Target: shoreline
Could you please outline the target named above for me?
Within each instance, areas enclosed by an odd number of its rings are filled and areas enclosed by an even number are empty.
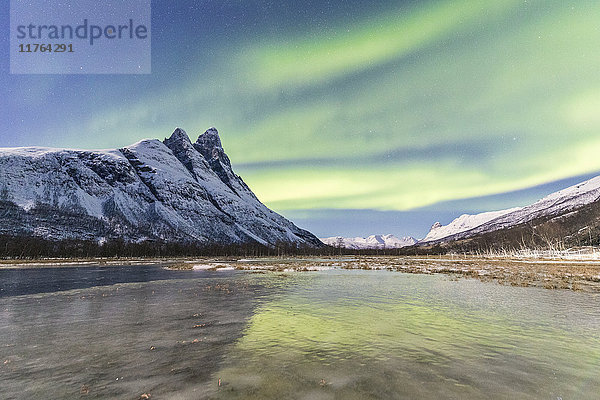
[[[586,259],[566,260],[539,258],[477,256],[465,255],[456,256],[446,255],[443,256],[358,256],[274,257],[252,258],[224,257],[140,258],[15,260],[0,260],[0,269],[75,267],[106,267],[124,265],[157,265],[173,270],[203,270],[207,271],[228,270],[238,270],[260,272],[291,272],[320,271],[338,269],[384,270],[417,274],[443,274],[457,278],[472,278],[487,282],[494,282],[505,285],[591,292],[600,292],[600,259]]]

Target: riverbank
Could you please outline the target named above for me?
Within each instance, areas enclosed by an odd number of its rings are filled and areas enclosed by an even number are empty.
[[[379,256],[308,257],[258,258],[248,259],[227,257],[144,259],[137,258],[119,259],[88,259],[72,260],[51,259],[30,261],[16,260],[0,260],[0,268],[30,268],[133,265],[161,265],[174,270],[205,270],[209,271],[228,270],[295,272],[337,269],[387,270],[407,273],[424,274],[445,274],[455,278],[474,278],[486,282],[491,281],[506,285],[552,289],[564,289],[580,291],[600,292],[600,261],[596,259],[571,259],[567,260],[544,258],[516,258],[487,256],[448,255],[444,256],[417,256],[411,257]]]
[[[473,256],[462,256],[410,257],[377,256],[355,257],[321,257],[317,259],[299,258],[285,258],[241,259],[234,261],[215,259],[189,260],[173,264],[170,268],[179,269],[194,269],[203,270],[236,269],[240,270],[289,272],[294,271],[318,271],[332,269],[350,269],[383,270],[422,274],[445,274],[455,278],[474,278],[484,281],[494,281],[501,284],[516,286],[577,290],[600,292],[600,260],[565,260],[534,258],[516,258]]]

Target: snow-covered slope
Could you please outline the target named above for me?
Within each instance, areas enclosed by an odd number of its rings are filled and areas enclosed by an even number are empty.
[[[372,235],[365,238],[363,237],[346,238],[342,237],[332,237],[319,239],[324,243],[330,246],[337,247],[341,247],[351,249],[372,249],[395,248],[399,248],[413,245],[418,242],[413,237],[406,237],[398,238],[390,233],[386,235]]]
[[[511,209],[488,212],[472,215],[468,214],[464,214],[457,218],[447,225],[441,225],[438,221],[433,225],[425,238],[420,241],[425,242],[434,241],[463,232],[467,231],[482,225],[491,220],[511,212],[517,211],[520,208],[513,208]]]
[[[427,236],[421,243],[446,241],[462,239],[485,233],[509,228],[526,223],[541,217],[552,217],[565,214],[600,200],[600,176],[551,194],[528,206],[495,212],[479,214],[471,216],[465,215],[458,218],[448,225],[440,227],[436,223]]]
[[[52,240],[65,239],[103,240],[120,238],[129,241],[155,240],[204,244],[222,244],[256,242],[263,244],[290,243],[320,247],[321,242],[314,236],[264,206],[232,169],[229,159],[222,148],[218,133],[215,128],[208,129],[193,145],[185,131],[179,128],[166,140],[145,140],[118,150],[93,151],[39,148],[0,148],[0,234],[37,236]]]

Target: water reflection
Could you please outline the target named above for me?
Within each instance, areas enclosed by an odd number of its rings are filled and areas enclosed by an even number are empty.
[[[510,287],[470,280],[454,281],[445,276],[413,275],[384,271],[334,271],[297,273],[203,272],[166,273],[155,267],[130,276],[133,282],[86,288],[85,283],[93,272],[70,268],[38,273],[28,289],[25,279],[19,284],[25,295],[0,297],[0,399],[57,398],[138,398],[143,393],[150,393],[153,399],[393,399],[398,398],[495,399],[596,399],[600,389],[600,298],[597,294]],[[47,293],[49,278],[73,284],[77,289]],[[127,273],[114,270],[112,276],[127,279]]]
[[[307,274],[282,297],[259,308],[235,348],[229,352],[223,369],[217,373],[224,384],[216,397],[257,399],[268,398],[337,398],[341,399],[438,398],[518,398],[522,399],[595,398],[600,391],[600,339],[597,333],[600,326],[600,312],[597,295],[509,287],[464,280],[455,282],[442,277],[407,275],[381,271],[355,273],[334,271],[329,273]]]
[[[239,337],[261,296],[279,292],[282,280],[259,282],[253,274],[198,273],[195,279],[169,280],[125,284],[25,296],[0,298],[0,372],[2,379],[0,399],[79,398],[137,398],[144,393],[151,393],[154,398],[192,398],[205,397],[218,386],[211,381],[211,375],[216,369],[224,353]],[[76,269],[66,269],[72,279],[77,280]]]

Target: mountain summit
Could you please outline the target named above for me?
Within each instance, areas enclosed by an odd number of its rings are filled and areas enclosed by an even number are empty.
[[[257,243],[269,246],[277,244],[320,247],[322,243],[310,233],[297,227],[291,222],[262,204],[238,175],[234,173],[229,159],[223,149],[217,130],[211,127],[193,143],[183,129],[177,128],[166,140],[144,140],[121,149],[96,151],[42,148],[37,147],[0,149],[0,213],[2,220],[0,235],[38,237],[49,240],[89,240],[101,242],[108,240],[121,240],[129,242],[157,241],[203,245]]]

